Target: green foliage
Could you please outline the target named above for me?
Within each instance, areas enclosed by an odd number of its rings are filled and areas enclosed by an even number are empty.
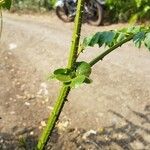
[[[92,47],[97,44],[100,46],[98,47],[104,46],[102,45],[109,47],[109,48],[124,40],[129,37],[133,36],[133,41],[135,45],[136,46],[140,48],[143,42],[145,44],[147,48],[149,48],[148,43],[150,42],[149,40],[150,36],[149,38],[150,27],[134,26],[135,27],[124,28],[120,30],[112,31],[97,32],[97,33],[91,36],[87,37],[84,39],[82,45],[81,43],[82,51],[88,46]]]
[[[113,22],[120,21],[126,21],[130,20],[130,22],[134,22],[148,19],[149,21],[150,17],[150,1],[148,0],[106,0],[106,2],[108,10],[108,14],[109,18],[111,18]]]
[[[54,6],[57,0],[49,0],[50,2],[51,7],[54,8]]]
[[[7,9],[10,9],[11,5],[11,0],[0,0],[0,7]]]
[[[88,84],[92,82],[92,81],[89,77],[91,73],[91,67],[87,62],[81,61],[83,62],[77,62],[76,65],[75,70],[68,69],[66,68],[62,68],[55,70],[51,76],[50,77],[50,78],[58,80],[62,82],[66,86],[70,86],[72,88],[76,88],[80,86],[81,84],[86,83]]]
[[[45,11],[51,9],[55,3],[55,0],[13,0],[12,6],[14,10],[25,10],[40,11]]]
[[[85,38],[83,42],[84,47],[89,46],[93,47],[95,44],[98,44],[100,48],[103,44],[108,45],[110,45],[115,37],[116,33],[113,31],[105,31],[103,32],[98,32],[92,36],[88,37]]]
[[[89,64],[89,63],[83,61],[79,62],[76,62],[75,67],[75,69],[73,70],[65,68],[62,68],[55,70],[52,76],[50,76],[51,78],[56,79],[62,82],[66,86],[70,86],[68,87],[74,88],[78,87],[84,83],[91,83],[92,81],[89,77],[92,71],[91,66],[97,62],[102,58],[113,50],[114,50],[119,47],[123,44],[131,40],[132,40],[136,47],[140,48],[142,44],[145,45],[150,51],[150,27],[138,26],[132,26],[134,27],[124,28],[120,30],[115,30],[100,32],[95,33],[95,34],[85,38],[84,39],[82,43],[83,44],[80,44],[78,55],[87,47],[89,46],[92,47],[96,45],[97,45],[100,47],[104,46],[109,48],[103,56],[101,57],[96,58],[96,62],[95,59],[93,64],[93,62]]]

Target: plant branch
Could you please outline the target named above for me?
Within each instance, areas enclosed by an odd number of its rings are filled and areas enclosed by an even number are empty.
[[[62,86],[62,88],[60,90],[59,95],[56,102],[53,110],[48,119],[47,124],[44,130],[43,131],[41,136],[38,142],[37,149],[38,150],[43,150],[52,132],[54,127],[55,127],[56,121],[57,121],[64,104],[67,99],[67,97],[69,93],[70,89],[68,87]]]
[[[43,132],[42,133],[41,137],[39,139],[36,150],[43,150],[48,140],[50,135],[51,135],[57,121],[63,108],[66,101],[69,93],[70,91],[70,87],[67,87],[64,85],[63,84],[60,90],[59,95],[54,106],[54,108],[50,116],[49,116],[47,124]],[[83,11],[84,1],[86,0],[78,0],[77,11],[75,22],[74,32],[72,38],[72,43],[69,58],[68,63],[68,67],[69,69],[73,69],[77,58],[78,47],[79,43],[81,29],[82,21]]]
[[[89,62],[91,63],[89,63],[91,67],[95,65],[95,64],[101,60],[107,55],[111,52],[113,51],[124,44],[125,43],[131,40],[132,38],[133,40],[134,35],[132,35],[130,36],[118,43],[113,46],[102,53],[95,58],[91,61]]]
[[[73,69],[74,65],[75,61],[76,62],[78,50],[80,37],[81,29],[82,22],[83,10],[85,0],[78,0],[77,11],[76,17],[75,20],[75,26],[73,35],[72,40],[73,38],[72,43],[69,57],[68,66],[69,69]]]

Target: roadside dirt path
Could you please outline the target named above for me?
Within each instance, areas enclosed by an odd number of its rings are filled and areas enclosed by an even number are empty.
[[[44,122],[52,108],[58,92],[59,83],[52,81],[48,82],[46,79],[48,73],[52,72],[55,68],[65,66],[67,61],[73,26],[73,24],[65,24],[59,20],[57,18],[54,14],[48,15],[21,15],[4,13],[4,26],[2,38],[0,45],[0,131],[1,133],[0,138],[12,135],[21,135],[27,132],[31,136],[37,136],[45,122]],[[96,141],[103,145],[102,149],[113,145],[115,149],[123,149],[123,145],[126,145],[126,149],[133,149],[142,148],[149,149],[150,147],[150,130],[149,126],[150,120],[150,66],[150,54],[147,49],[142,48],[139,50],[135,48],[130,42],[117,50],[108,56],[101,62],[94,66],[91,77],[94,82],[90,85],[86,85],[78,89],[73,90],[69,96],[69,100],[66,104],[61,118],[58,124],[58,129],[63,130],[70,128],[81,128],[86,130],[80,132],[84,135],[90,129],[102,132],[103,136],[109,138],[102,142],[97,136],[91,143]],[[97,31],[116,29],[128,25],[120,24],[102,27],[93,27],[83,24],[82,38],[85,36]],[[78,59],[90,60],[101,51],[97,48],[89,49]],[[82,144],[83,136],[78,136],[78,130],[73,130],[66,133],[79,137],[79,139],[74,137],[78,141],[74,141],[75,146],[70,144],[73,150],[79,148]],[[59,139],[70,141],[71,137],[65,137],[63,133]],[[93,149],[100,149],[100,147],[97,143]],[[63,144],[57,140],[53,140],[59,145]],[[64,145],[64,149],[68,149],[68,144]],[[103,131],[107,130],[108,135]],[[85,149],[89,148],[86,144]],[[107,136],[111,134],[111,138]],[[60,147],[55,148],[60,150]]]

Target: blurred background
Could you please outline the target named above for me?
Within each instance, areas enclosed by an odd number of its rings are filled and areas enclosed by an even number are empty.
[[[115,22],[125,22],[129,21],[132,22],[139,21],[137,22],[142,22],[146,21],[150,19],[150,1],[148,0],[105,0],[105,15],[104,19],[112,23]],[[55,2],[56,4],[57,0],[13,0],[13,2],[11,10],[12,12],[19,11],[26,12],[30,10],[30,12],[47,12],[52,11],[54,10]]]

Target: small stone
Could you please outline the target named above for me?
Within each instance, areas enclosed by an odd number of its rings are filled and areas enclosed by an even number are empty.
[[[46,122],[45,121],[41,121],[41,124],[44,128],[46,126]]]
[[[45,100],[45,102],[48,102],[49,100],[48,96]]]
[[[123,139],[124,135],[122,134],[118,134],[118,139]]]
[[[13,115],[15,114],[15,111],[11,111],[10,114]]]
[[[30,135],[34,135],[34,132],[32,131],[31,130]]]
[[[32,105],[28,102],[25,102],[26,107],[27,106],[28,106]]]
[[[92,130],[88,131],[87,132],[83,134],[82,139],[86,140],[90,135],[96,135],[98,133],[96,131]]]
[[[10,43],[9,46],[9,50],[13,50],[13,49],[17,48],[17,44],[13,43]]]
[[[12,69],[9,71],[13,72],[16,70]]]
[[[17,82],[16,85],[20,85],[20,82]]]
[[[69,125],[69,121],[64,121],[66,122],[59,122],[57,125],[58,129],[63,131],[67,130],[66,129]]]
[[[5,141],[2,139],[1,138],[0,143],[3,143]]]
[[[26,123],[21,124],[24,126],[26,126]]]
[[[22,96],[20,95],[16,95],[17,100],[18,99],[22,99]]]
[[[53,107],[49,106],[46,107],[50,110],[53,110]]]

